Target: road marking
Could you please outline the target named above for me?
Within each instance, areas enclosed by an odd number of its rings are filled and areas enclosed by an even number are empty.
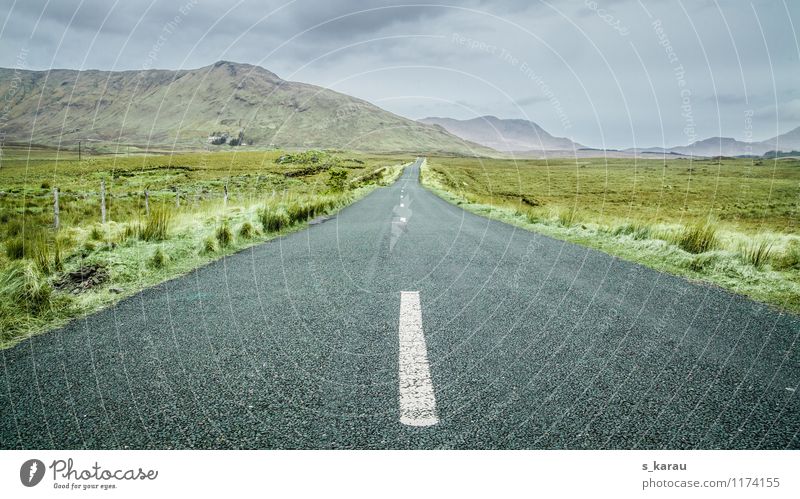
[[[419,292],[402,291],[401,296],[399,326],[399,390],[400,422],[405,425],[422,427],[436,425],[439,421],[437,414],[435,397],[427,355],[427,349],[422,326],[421,307],[420,303]]]

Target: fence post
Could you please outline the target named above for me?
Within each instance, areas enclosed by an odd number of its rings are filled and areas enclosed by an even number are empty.
[[[146,216],[149,216],[150,212],[149,203],[149,192],[146,188],[144,192],[145,198],[145,206]]]
[[[224,206],[227,206],[228,196],[228,190],[227,185],[228,184],[224,185]]]
[[[106,198],[105,181],[101,179],[101,223],[104,224],[106,223]]]
[[[54,210],[54,228],[58,231],[60,223],[59,216],[59,195],[58,188],[55,186],[53,190],[54,202],[53,206]]]

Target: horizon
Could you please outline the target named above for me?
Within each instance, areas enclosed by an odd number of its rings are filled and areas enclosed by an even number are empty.
[[[257,67],[271,73],[284,81],[304,83],[309,83],[296,80],[288,80],[283,78],[278,74],[263,66],[251,63],[220,59],[205,65],[196,67],[176,69],[162,68],[106,70],[97,68],[81,68],[57,67],[46,69],[23,69],[27,71],[35,72],[66,71],[89,72],[93,71],[102,72],[132,72],[155,71],[195,71],[226,63],[245,66]],[[449,119],[464,122],[492,118],[503,121],[524,121],[541,126],[540,124],[530,119],[515,117],[503,117],[492,114],[486,114],[462,119],[445,116],[428,115],[419,117],[405,116],[394,112],[394,114],[418,122],[428,119]],[[565,137],[583,145],[579,150],[585,149],[615,151],[623,151],[637,149],[671,148],[683,146],[686,144],[644,145],[615,147],[611,146],[604,147],[587,144],[567,135]],[[800,129],[800,125],[793,128],[781,131],[776,135],[757,140],[753,138],[747,140],[743,138],[719,136],[699,138],[690,144],[712,140],[733,140],[749,144],[765,142],[774,139],[778,136]],[[0,69],[16,71],[20,68],[6,67],[0,67]],[[354,94],[353,97],[367,100]]]

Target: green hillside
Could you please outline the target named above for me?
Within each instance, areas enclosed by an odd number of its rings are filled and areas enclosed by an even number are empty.
[[[365,101],[313,85],[287,81],[258,66],[221,61],[196,70],[96,71],[55,70],[45,71],[21,71],[0,68],[0,92],[5,96],[4,123],[0,124],[5,142],[32,143],[74,149],[79,141],[94,147],[119,144],[143,147],[194,149],[208,146],[209,136],[216,132],[237,138],[241,132],[246,146],[290,148],[328,148],[371,151],[399,151],[472,155],[492,154],[492,150],[462,140],[440,128],[423,124],[395,115]],[[228,144],[211,147],[228,148]]]

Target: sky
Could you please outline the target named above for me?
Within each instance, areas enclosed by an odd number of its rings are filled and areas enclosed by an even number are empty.
[[[401,1],[313,0],[277,1],[141,0],[0,0],[0,67],[40,70],[52,68],[119,70],[198,68],[222,59],[260,65],[286,79],[316,84],[367,100],[412,120],[434,115],[465,119],[485,115],[532,120],[555,136],[565,136],[587,146],[614,148],[683,145],[712,136],[761,141],[800,126],[800,0],[538,0],[435,2],[421,4]]]

